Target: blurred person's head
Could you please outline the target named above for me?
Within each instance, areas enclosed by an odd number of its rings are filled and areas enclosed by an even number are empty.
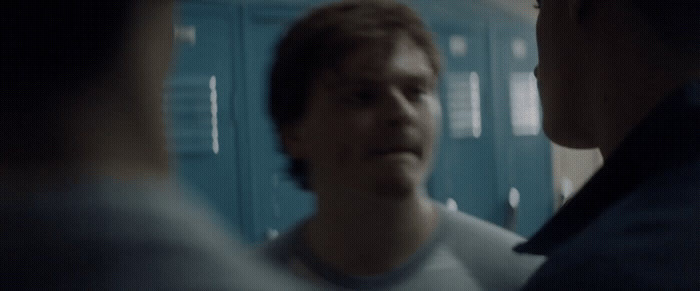
[[[278,45],[274,64],[270,77],[269,112],[276,126],[282,149],[290,158],[289,172],[302,188],[317,192],[328,185],[363,191],[388,192],[414,188],[424,182],[432,162],[434,142],[439,129],[437,124],[440,112],[439,100],[434,92],[440,68],[439,54],[429,32],[416,12],[404,5],[391,1],[344,1],[317,8],[294,24]]]
[[[536,72],[539,84],[544,114],[543,127],[548,136],[555,142],[568,147],[581,148],[600,147],[604,157],[613,150],[630,129],[639,122],[657,102],[679,85],[700,76],[700,0],[646,1],[621,0],[541,0],[537,29],[539,64]]]
[[[0,28],[3,41],[2,88],[3,97],[0,106],[0,131],[3,137],[0,141],[0,154],[3,160],[0,175],[3,184],[13,183],[20,188],[29,181],[33,184],[51,183],[82,175],[140,175],[142,170],[155,173],[167,171],[167,156],[164,144],[161,108],[162,82],[167,72],[171,50],[173,1],[69,1],[13,1],[4,3]]]

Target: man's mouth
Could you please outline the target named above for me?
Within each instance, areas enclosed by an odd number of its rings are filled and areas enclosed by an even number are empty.
[[[383,156],[397,154],[412,154],[419,157],[420,155],[420,151],[414,148],[401,146],[396,146],[398,147],[391,147],[379,149],[372,151],[371,154],[373,156]]]

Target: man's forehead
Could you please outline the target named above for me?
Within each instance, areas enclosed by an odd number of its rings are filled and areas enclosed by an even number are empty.
[[[353,74],[357,74],[361,72],[379,72],[386,69],[389,64],[389,61],[392,55],[392,48],[385,44],[379,43],[369,43],[359,47],[349,54],[344,57],[341,62],[338,69],[340,73],[349,75]]]
[[[354,82],[381,82],[391,80],[405,80],[425,83],[436,79],[436,75],[424,50],[411,42],[410,44],[402,43],[397,43],[390,49],[382,49],[377,47],[358,50],[344,59],[336,75],[342,80]]]
[[[361,85],[366,84],[366,85],[386,83],[414,84],[424,86],[435,86],[437,79],[435,75],[431,73],[425,74],[413,74],[402,72],[391,72],[386,74],[372,73],[350,74],[341,74],[337,80],[338,83],[352,85]]]

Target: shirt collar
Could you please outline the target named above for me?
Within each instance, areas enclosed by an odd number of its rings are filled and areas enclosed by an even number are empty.
[[[574,197],[567,203],[528,241],[515,247],[514,251],[542,255],[548,255],[585,228],[603,212],[617,201],[629,195],[635,187],[653,175],[671,167],[679,165],[700,157],[700,80],[696,80],[677,90],[657,106],[628,136],[606,161],[604,165]]]

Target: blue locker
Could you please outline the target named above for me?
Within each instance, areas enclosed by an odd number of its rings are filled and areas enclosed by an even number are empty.
[[[502,224],[525,236],[530,236],[552,215],[553,203],[551,153],[550,143],[541,128],[541,111],[533,69],[537,62],[537,52],[534,26],[500,16],[493,16],[490,29],[492,52],[491,60],[492,64],[494,101],[494,114],[497,118],[496,125],[496,161],[498,169],[497,188],[497,199],[503,201],[502,205],[507,214]],[[518,202],[517,209],[512,209],[508,201]]]
[[[502,214],[502,209],[496,206],[496,166],[494,156],[494,120],[489,86],[488,47],[485,22],[478,18],[466,17],[461,22],[442,19],[431,21],[431,27],[435,33],[436,41],[443,56],[443,69],[439,89],[443,110],[443,127],[434,173],[428,184],[434,199],[443,202],[451,199],[456,202],[459,210],[490,221],[496,221]]]
[[[245,49],[244,53],[245,63],[246,103],[246,121],[249,130],[247,144],[250,161],[246,181],[249,181],[249,190],[241,194],[246,205],[243,216],[253,218],[243,226],[246,237],[251,241],[260,241],[283,232],[313,211],[315,204],[314,196],[299,189],[295,183],[286,173],[287,161],[286,157],[278,151],[278,144],[273,124],[269,119],[267,111],[268,73],[273,60],[275,46],[290,23],[303,12],[304,7],[299,5],[267,5],[257,4],[243,6],[243,25]]]
[[[166,83],[167,90],[164,104],[168,129],[173,174],[215,207],[235,230],[240,223],[240,217],[238,193],[240,192],[238,130],[236,116],[232,110],[236,106],[233,96],[240,93],[233,82],[234,78],[233,74],[237,27],[233,11],[229,5],[194,3],[185,2],[181,4],[175,26],[175,57],[173,69]]]

